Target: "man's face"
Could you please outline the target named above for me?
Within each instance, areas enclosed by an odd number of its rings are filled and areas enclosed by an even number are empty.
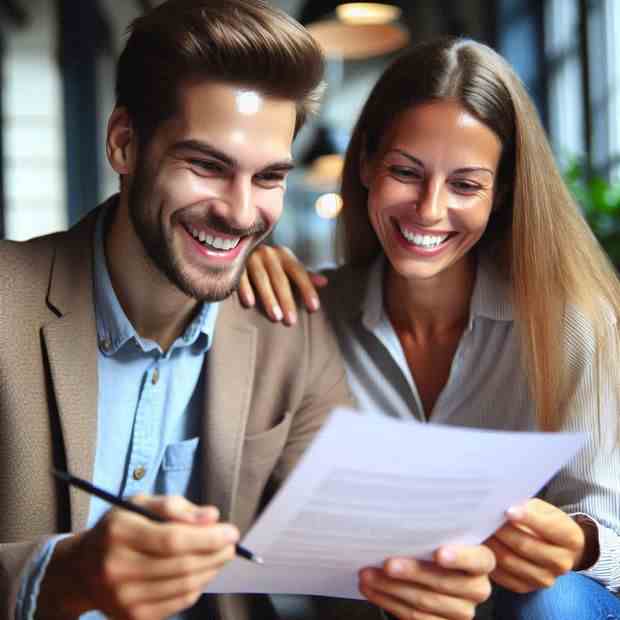
[[[239,86],[218,82],[203,82],[186,86],[180,91],[178,112],[174,117],[160,125],[147,145],[138,154],[135,172],[129,182],[129,212],[136,233],[153,263],[182,292],[198,300],[216,301],[225,298],[236,288],[248,254],[273,228],[281,214],[287,174],[292,167],[291,148],[297,111],[293,101],[267,97]]]

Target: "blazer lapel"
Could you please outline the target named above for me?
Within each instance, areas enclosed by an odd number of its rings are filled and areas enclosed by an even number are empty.
[[[248,417],[255,371],[256,341],[256,329],[245,321],[237,306],[236,295],[221,304],[213,344],[207,356],[205,407],[203,414],[202,458],[203,466],[203,481],[206,488],[205,502],[218,507],[223,519],[233,519],[234,506],[246,424]]]
[[[93,474],[97,427],[97,405],[98,385],[97,362],[97,340],[94,313],[92,269],[92,240],[95,218],[94,214],[62,237],[62,242],[57,244],[48,297],[48,302],[60,316],[42,327],[43,341],[49,365],[53,393],[57,406],[68,470],[81,478],[91,479]],[[70,491],[71,524],[73,531],[86,527],[89,505],[89,496],[73,487]]]

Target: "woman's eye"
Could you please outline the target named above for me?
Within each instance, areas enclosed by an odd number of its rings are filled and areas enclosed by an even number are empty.
[[[457,191],[461,193],[469,194],[473,194],[481,189],[480,185],[467,181],[457,180],[452,182],[452,187]]]
[[[405,180],[418,180],[423,178],[422,172],[412,168],[400,166],[393,166],[395,165],[389,167],[389,170],[392,175],[398,178]]]

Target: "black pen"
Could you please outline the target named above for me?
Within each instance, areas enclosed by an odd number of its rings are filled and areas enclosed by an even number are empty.
[[[86,492],[96,496],[104,500],[113,505],[127,510],[143,516],[153,521],[160,522],[167,522],[166,519],[151,511],[133,503],[112,494],[94,485],[87,481],[60,470],[52,469],[52,473],[56,478],[69,485],[72,485]],[[237,555],[258,564],[263,564],[264,562],[262,558],[239,544],[235,544],[235,550]]]

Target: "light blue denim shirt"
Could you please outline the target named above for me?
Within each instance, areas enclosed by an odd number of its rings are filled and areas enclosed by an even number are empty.
[[[202,371],[207,351],[211,346],[219,304],[204,304],[190,325],[165,353],[156,342],[140,337],[126,316],[113,289],[106,263],[104,248],[104,231],[109,210],[104,210],[99,217],[96,228],[94,251],[94,296],[98,343],[98,430],[93,483],[124,498],[138,493],[183,495],[193,501],[200,502],[199,441],[204,388]],[[33,619],[39,585],[59,535],[51,539],[32,563],[30,572],[22,584],[17,607],[16,620]],[[105,501],[92,497],[87,526],[92,527],[110,507]],[[82,620],[97,620],[103,617],[99,612],[90,612],[81,616]]]

